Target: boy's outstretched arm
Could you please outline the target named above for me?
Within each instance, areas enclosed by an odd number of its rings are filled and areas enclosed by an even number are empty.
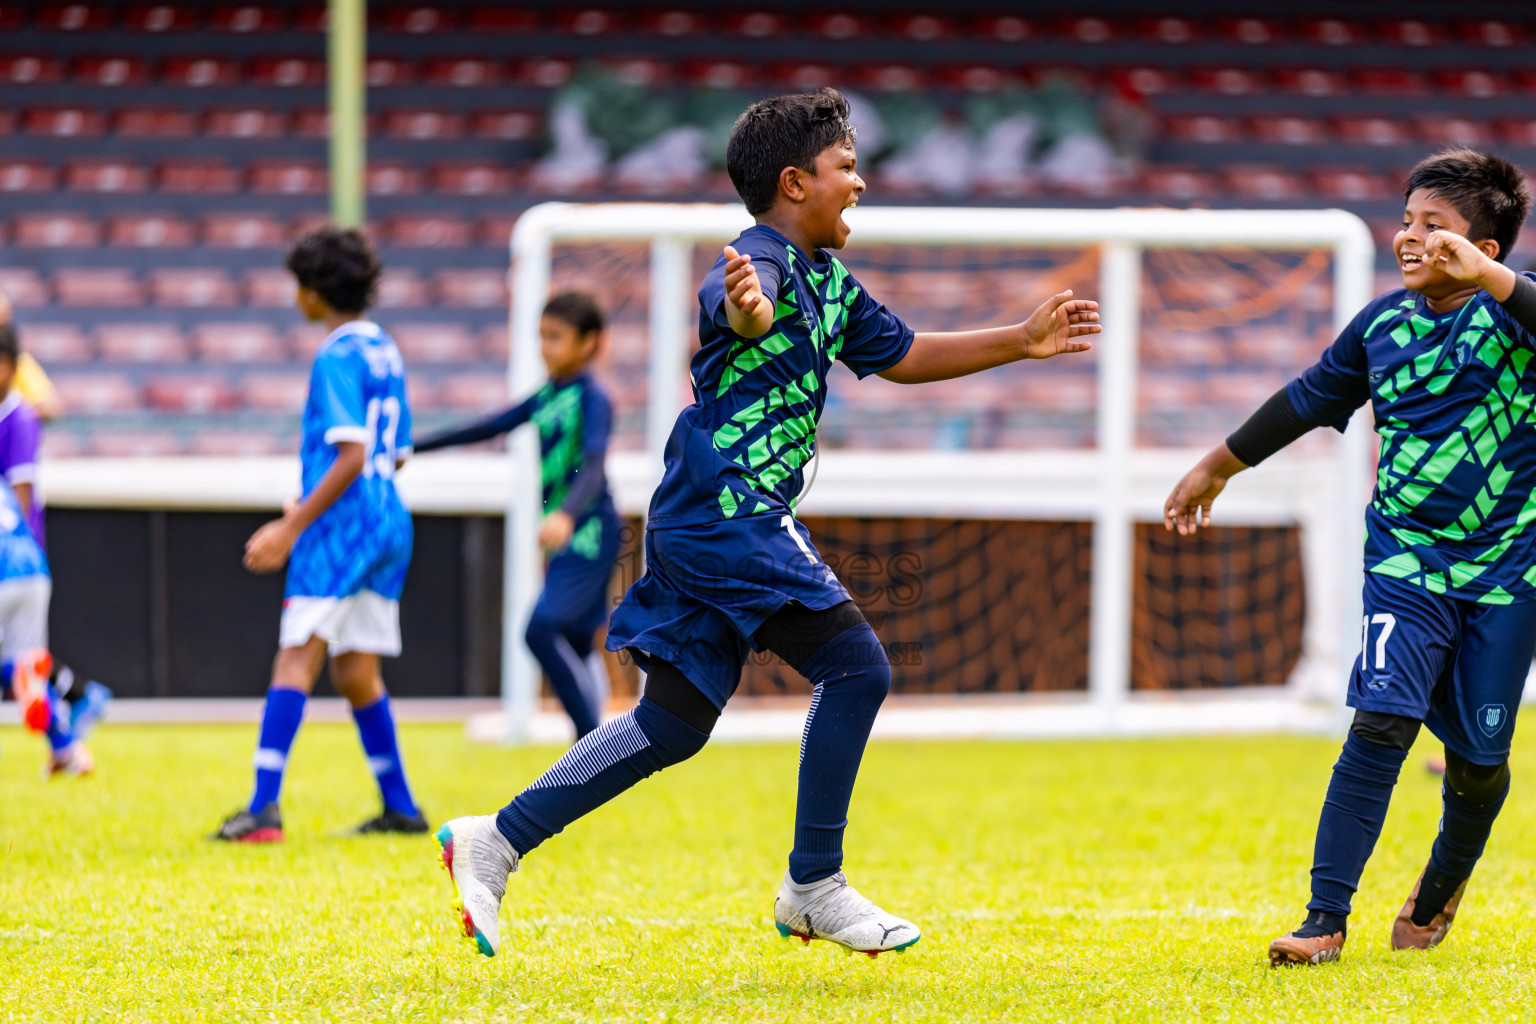
[[[438,432],[417,442],[412,450],[413,455],[445,448],[481,442],[509,432],[530,419],[534,403],[531,397],[513,407],[493,416],[464,426]]]
[[[1022,324],[972,331],[917,334],[905,357],[878,375],[895,383],[912,384],[951,379],[1023,359],[1042,359],[1061,354],[1088,351],[1092,346],[1087,337],[1101,332],[1096,301],[1075,300],[1070,290],[1056,295],[1041,305]]]
[[[337,454],[334,462],[311,492],[300,502],[286,506],[284,517],[261,526],[247,542],[244,564],[249,571],[261,574],[275,572],[285,564],[299,535],[333,504],[362,473],[365,465],[365,451],[363,442],[343,441],[336,443]]]

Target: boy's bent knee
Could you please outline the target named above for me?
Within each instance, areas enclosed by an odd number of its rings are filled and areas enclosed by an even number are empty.
[[[1357,710],[1350,728],[1351,733],[1368,742],[1406,752],[1412,747],[1422,724],[1419,719],[1387,713]]]
[[[717,722],[720,712],[703,692],[675,666],[668,662],[652,657],[642,697],[673,716],[692,729],[708,737]]]
[[[1511,776],[1507,759],[1500,764],[1491,766],[1475,764],[1447,749],[1445,779],[1452,792],[1470,803],[1478,805],[1486,804],[1498,799],[1505,793],[1510,783]]]

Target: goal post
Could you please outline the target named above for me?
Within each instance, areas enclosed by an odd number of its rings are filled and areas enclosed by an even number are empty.
[[[1227,211],[1152,209],[1020,209],[865,207],[851,214],[854,250],[868,246],[960,247],[984,254],[997,246],[1081,250],[1097,254],[1097,288],[1103,332],[1098,338],[1093,444],[1089,448],[890,452],[844,447],[823,452],[817,486],[798,511],[806,515],[890,516],[1079,521],[1092,523],[1087,689],[1080,697],[1038,703],[1027,716],[1039,734],[1179,731],[1188,728],[1255,727],[1321,727],[1337,722],[1348,668],[1358,642],[1362,506],[1368,495],[1372,430],[1367,412],[1323,454],[1284,454],[1232,482],[1215,515],[1227,525],[1299,524],[1307,603],[1300,661],[1278,693],[1225,689],[1198,701],[1160,699],[1131,691],[1135,524],[1160,521],[1162,499],[1199,450],[1137,444],[1138,373],[1148,250],[1326,251],[1331,259],[1331,328],[1337,334],[1372,296],[1374,246],[1367,226],[1343,210]],[[662,473],[662,450],[677,413],[689,399],[683,385],[694,332],[695,249],[725,243],[753,222],[739,204],[545,203],[524,212],[511,234],[510,385],[513,396],[528,395],[544,381],[538,330],[541,307],[552,289],[555,247],[564,244],[622,242],[648,246],[647,397],[642,451],[609,458],[622,513],[643,516],[645,500]],[[540,687],[539,668],[521,639],[541,583],[537,441],[525,433],[509,446],[517,482],[507,509],[502,691],[509,740],[525,739]],[[877,297],[902,313],[902,294],[879,293]]]

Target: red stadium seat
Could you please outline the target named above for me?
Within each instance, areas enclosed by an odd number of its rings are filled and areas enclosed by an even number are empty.
[[[1177,71],[1165,68],[1145,66],[1111,69],[1108,74],[1108,81],[1122,94],[1138,96],[1162,95],[1173,91],[1179,86],[1179,77]]]
[[[69,191],[108,193],[137,193],[147,191],[150,184],[150,175],[147,169],[139,165],[109,160],[99,161],[84,161],[67,164],[64,170],[64,188]]]
[[[324,139],[329,137],[329,112],[323,109],[303,109],[295,112],[293,116],[293,131],[296,137],[313,139],[317,138]]]
[[[470,222],[458,218],[429,215],[411,215],[396,218],[387,224],[386,235],[391,245],[414,248],[453,248],[469,246],[473,243],[473,228]]]
[[[1473,20],[1460,23],[1459,27],[1461,38],[1470,43],[1501,48],[1524,46],[1530,38],[1524,28],[1517,23],[1507,21],[1485,20]]]
[[[144,324],[107,324],[97,328],[96,335],[101,358],[106,361],[120,363],[180,363],[188,360],[189,350],[181,331],[172,323],[148,323]]]
[[[125,27],[131,30],[155,33],[192,30],[201,26],[201,12],[193,7],[168,4],[141,4],[129,7],[124,16],[123,22]]]
[[[144,85],[149,79],[147,62],[137,58],[118,56],[91,56],[78,58],[73,62],[73,78],[82,84],[111,87],[134,87]]]
[[[555,20],[556,27],[561,31],[588,37],[611,35],[623,30],[623,17],[616,12],[596,9],[568,8],[557,13]]]
[[[1508,75],[1515,88],[1521,91],[1529,93],[1536,93],[1536,69],[1515,68],[1509,71]]]
[[[286,242],[287,233],[282,223],[268,215],[253,213],[212,214],[203,220],[203,243],[211,248],[238,249],[279,248]]]
[[[923,70],[912,65],[888,63],[862,65],[855,69],[856,78],[865,88],[882,92],[909,92],[921,89],[925,86],[925,74]]]
[[[1478,69],[1438,69],[1431,74],[1438,90],[1448,91],[1472,98],[1488,98],[1500,95],[1508,91],[1509,83],[1503,76],[1497,73]]]
[[[460,138],[466,129],[464,115],[452,112],[433,110],[390,110],[382,116],[382,132],[385,137],[422,141]]]
[[[505,141],[524,141],[536,138],[540,128],[540,116],[532,111],[511,110],[483,111],[473,116],[473,132],[477,138]]]
[[[0,193],[13,192],[34,192],[51,191],[56,188],[58,181],[56,171],[50,166],[34,161],[2,161],[0,165]]]
[[[216,138],[281,138],[288,134],[288,118],[283,112],[257,108],[211,110],[206,117],[204,131],[208,136]]]
[[[92,434],[89,444],[91,454],[99,457],[118,458],[143,458],[162,457],[182,454],[186,448],[186,443],[178,434],[162,431],[134,431],[130,432],[105,431]]]
[[[448,32],[455,27],[453,13],[445,8],[422,5],[410,5],[386,8],[378,20],[386,31],[420,35]]]
[[[1249,119],[1249,126],[1253,135],[1261,141],[1274,144],[1295,145],[1317,145],[1325,140],[1327,133],[1324,123],[1316,119],[1291,116],[1258,116]]]
[[[26,55],[0,55],[0,83],[18,85],[55,84],[61,81],[63,76],[63,62],[55,57]]]
[[[91,247],[101,244],[101,233],[98,225],[82,215],[65,213],[24,214],[16,219],[15,244],[20,247],[31,248],[56,248]]]
[[[642,12],[636,20],[636,26],[641,32],[671,38],[678,38],[702,35],[710,29],[709,19],[702,13],[694,11],[674,9]]]
[[[740,61],[718,60],[693,60],[684,62],[681,66],[682,75],[689,84],[695,87],[713,89],[740,89],[750,87],[756,80],[757,67]]]
[[[509,404],[507,375],[503,372],[470,374],[454,374],[438,379],[438,402],[442,407],[468,413],[491,413],[501,410]]]
[[[190,138],[197,133],[197,118],[191,111],[173,108],[126,108],[117,113],[114,123],[115,134],[122,137]]]
[[[1496,121],[1495,125],[1501,139],[1511,145],[1530,147],[1536,147],[1536,118],[1509,118]]]
[[[203,374],[193,375],[170,375],[152,378],[146,382],[145,393],[149,406],[160,411],[201,414],[236,409],[240,404],[240,394],[224,377]]]
[[[1235,118],[1206,115],[1181,115],[1162,119],[1162,130],[1171,141],[1210,144],[1232,142],[1243,136],[1242,124]]]
[[[1284,41],[1287,35],[1286,29],[1280,22],[1270,19],[1254,17],[1223,19],[1216,27],[1228,41],[1248,45],[1270,45]]]
[[[1444,27],[1437,23],[1414,19],[1388,19],[1377,24],[1377,35],[1385,42],[1396,45],[1419,47],[1440,45],[1447,41],[1447,34]]]
[[[481,58],[459,57],[455,58],[430,58],[423,63],[422,71],[425,81],[432,85],[465,88],[478,88],[496,84],[500,79],[500,69],[495,62]]]
[[[293,24],[298,31],[325,33],[328,29],[328,5],[302,6],[294,12]]]
[[[461,196],[502,195],[511,191],[515,178],[510,170],[497,164],[486,163],[437,164],[431,171],[431,187],[437,192]]]
[[[215,8],[210,17],[210,27],[216,30],[240,33],[267,33],[281,31],[285,26],[284,12],[279,9],[253,5],[223,6]]]
[[[832,85],[842,78],[842,69],[829,64],[796,61],[773,64],[769,68],[769,74],[775,84],[781,87],[801,91],[812,91]]]
[[[318,162],[296,161],[265,161],[252,164],[251,177],[251,190],[257,193],[295,195],[321,195],[328,189],[328,173],[324,166]]]
[[[291,447],[281,438],[269,432],[252,430],[201,430],[193,435],[190,446],[190,454],[220,457],[246,457],[285,454],[291,452]]]
[[[1305,197],[1305,189],[1300,177],[1281,168],[1267,165],[1237,164],[1223,168],[1223,177],[1228,188],[1238,199],[1270,201],[1294,201]]]
[[[1366,68],[1354,70],[1351,75],[1358,88],[1365,92],[1378,95],[1397,97],[1422,94],[1428,91],[1427,79],[1424,74],[1404,68]]]
[[[289,413],[296,414],[303,410],[308,390],[308,377],[300,373],[281,374],[254,374],[244,376],[241,382],[245,407],[254,411]]]
[[[365,64],[365,82],[369,88],[396,87],[413,84],[415,77],[414,65],[402,59],[390,57],[370,57]]]
[[[548,89],[560,88],[569,82],[574,72],[574,63],[569,59],[554,57],[540,57],[524,61],[518,66],[517,79],[521,84],[533,87]]]
[[[479,232],[481,244],[504,250],[508,248],[512,232],[517,219],[516,215],[499,215],[493,214],[482,217],[479,224]]]
[[[227,58],[207,56],[189,57],[179,56],[166,59],[162,69],[161,77],[162,83],[185,87],[224,87],[239,84],[241,76],[240,63]]]
[[[243,172],[221,161],[184,161],[168,161],[160,165],[158,172],[160,190],[169,193],[195,193],[224,194],[240,192],[243,182]]]
[[[468,30],[473,35],[479,35],[483,33],[500,33],[529,34],[537,31],[539,27],[539,14],[533,10],[479,6],[471,9],[468,16]]]
[[[47,323],[41,324],[28,323],[19,332],[22,349],[46,366],[65,364],[84,364],[95,360],[94,348],[80,329],[72,324]]]
[[[1018,84],[1018,76],[1011,71],[993,66],[970,63],[951,64],[938,64],[933,71],[934,78],[939,83],[950,88],[972,93],[992,93]]]
[[[425,177],[422,171],[412,163],[392,161],[388,162],[370,162],[365,171],[365,186],[368,194],[378,196],[416,195],[422,191]]]
[[[248,306],[260,308],[293,308],[296,295],[296,286],[293,276],[282,268],[257,268],[247,272],[242,280]]]
[[[1293,93],[1315,97],[1332,96],[1343,92],[1346,86],[1344,76],[1336,71],[1312,68],[1283,68],[1272,71],[1272,78],[1281,89]]]
[[[491,309],[505,308],[509,302],[506,272],[502,270],[478,269],[443,270],[435,276],[441,302],[447,307]]]
[[[1463,146],[1479,147],[1488,145],[1492,138],[1492,132],[1489,125],[1483,121],[1460,117],[1437,115],[1421,115],[1413,119],[1413,123],[1419,134],[1427,142],[1436,147]]]
[[[1075,43],[1092,45],[1110,42],[1116,38],[1116,24],[1108,19],[1097,17],[1072,17],[1061,20],[1055,27],[1060,36]]]
[[[669,63],[648,58],[632,57],[606,60],[600,66],[619,80],[630,86],[649,88],[657,88],[667,84],[672,80],[673,70]]]
[[[1365,31],[1358,23],[1332,18],[1308,19],[1301,22],[1300,26],[1303,37],[1314,43],[1329,46],[1351,46],[1358,45],[1366,41]]]
[[[162,215],[128,215],[112,218],[108,223],[108,243],[115,246],[138,248],[185,248],[194,244],[194,230],[190,223],[178,217]]]
[[[1189,71],[1187,77],[1194,86],[1203,91],[1229,96],[1248,95],[1258,92],[1262,86],[1262,81],[1258,73],[1247,68],[1229,67],[1219,68],[1194,68]]]
[[[197,308],[233,306],[239,304],[235,283],[223,269],[199,267],[194,268],[162,269],[152,270],[149,275],[151,290],[154,302],[157,306],[176,308]]]
[[[101,31],[112,27],[111,13],[106,7],[99,5],[75,3],[55,3],[45,5],[37,12],[36,21],[41,28],[57,31]]]
[[[106,414],[138,411],[140,391],[126,374],[110,372],[89,373],[61,373],[52,378],[66,407],[72,414]]]
[[[891,27],[897,35],[920,42],[930,42],[951,37],[955,30],[955,25],[950,18],[924,13],[896,17]]]
[[[47,284],[36,270],[25,267],[0,267],[0,294],[6,295],[14,306],[22,308],[36,308],[48,305],[52,297]]]
[[[483,359],[493,361],[506,362],[510,355],[509,332],[507,323],[491,324],[481,331],[479,341]],[[619,328],[609,327],[610,336]]]
[[[22,129],[29,134],[58,137],[92,137],[102,135],[106,127],[106,116],[98,110],[87,108],[63,107],[59,108],[36,108],[26,111],[23,116]]]
[[[1407,144],[1410,140],[1409,132],[1403,123],[1394,119],[1382,117],[1351,117],[1334,118],[1333,124],[1335,133],[1345,142],[1360,145],[1395,146]]]
[[[324,84],[326,80],[324,61],[313,58],[291,57],[273,57],[253,59],[251,66],[251,79],[256,84],[265,86],[288,87],[310,87]]]
[[[198,325],[194,333],[194,348],[198,358],[206,362],[229,363],[283,363],[290,358],[289,347],[268,322],[206,322]]]
[[[384,309],[421,308],[432,304],[431,288],[419,273],[413,270],[401,268],[386,271],[380,281],[378,290],[377,307]]]
[[[723,24],[730,33],[756,39],[767,38],[783,34],[787,27],[783,16],[763,11],[744,13],[728,13],[723,18]]]
[[[478,361],[479,352],[474,336],[463,325],[448,323],[417,323],[413,324],[395,324],[390,327],[390,334],[395,338],[408,365],[417,364],[434,364],[471,363]]]
[[[1165,45],[1181,45],[1196,41],[1201,37],[1201,26],[1189,18],[1166,16],[1164,17],[1141,19],[1136,25],[1139,34],[1145,41]]]
[[[1308,178],[1319,194],[1330,200],[1346,202],[1366,202],[1398,198],[1397,184],[1386,176],[1369,170],[1353,168],[1319,168],[1310,172]]]

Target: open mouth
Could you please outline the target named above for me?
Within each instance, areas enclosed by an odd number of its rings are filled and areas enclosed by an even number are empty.
[[[1412,269],[1422,266],[1424,261],[1422,254],[1404,253],[1399,254],[1399,263],[1401,268],[1406,271]]]

